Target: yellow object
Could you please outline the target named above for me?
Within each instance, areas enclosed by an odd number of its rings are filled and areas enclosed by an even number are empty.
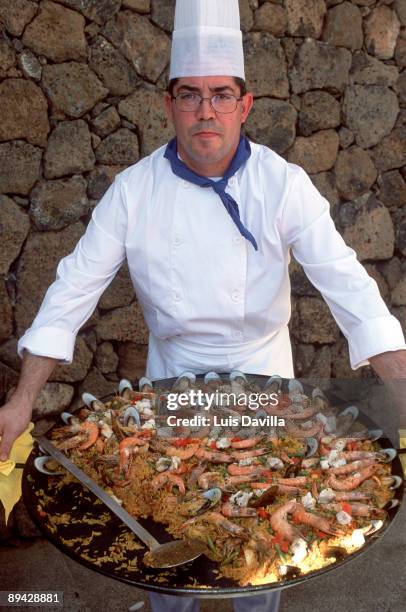
[[[5,520],[7,525],[9,515],[15,504],[21,496],[21,488],[23,469],[14,467],[16,463],[25,463],[33,447],[33,439],[30,433],[34,427],[34,423],[30,422],[27,428],[15,441],[12,447],[8,461],[0,462],[0,501],[3,505],[5,510]]]
[[[400,448],[406,448],[406,431],[405,429],[401,429],[400,431],[399,429],[400,444]],[[399,455],[404,471],[405,477],[406,475],[406,454],[403,454]]]

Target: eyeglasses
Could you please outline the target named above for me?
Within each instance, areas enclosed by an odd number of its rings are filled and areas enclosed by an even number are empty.
[[[214,111],[220,113],[232,113],[236,110],[238,102],[242,100],[242,96],[238,98],[231,94],[216,94],[209,98],[205,98],[196,93],[190,92],[182,92],[176,96],[172,96],[172,99],[175,100],[176,107],[181,111],[186,112],[195,112],[200,106],[203,100],[209,100]]]

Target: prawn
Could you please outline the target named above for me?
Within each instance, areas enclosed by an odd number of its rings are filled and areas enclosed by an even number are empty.
[[[236,440],[231,442],[231,447],[235,449],[245,449],[252,448],[258,444],[263,439],[263,435],[259,437],[249,438],[242,440]]]
[[[230,456],[235,460],[239,460],[244,459],[261,456],[263,455],[272,452],[267,448],[259,448],[261,449],[256,449],[245,451],[234,451],[230,453]]]
[[[216,472],[205,472],[198,477],[198,483],[200,487],[206,490],[212,487],[218,487],[223,485],[223,480],[221,476]]]
[[[288,420],[286,422],[286,430],[289,436],[297,438],[314,437],[319,434],[323,426],[321,423],[314,423],[311,427],[307,428],[303,428],[295,424]]]
[[[308,478],[305,476],[296,476],[298,477],[284,478],[280,478],[276,480],[276,484],[278,484],[290,486],[304,486],[308,483]]]
[[[91,447],[97,440],[99,436],[99,430],[98,425],[94,422],[85,421],[74,425],[66,431],[78,434],[56,444],[57,448],[60,450],[66,450],[74,448],[78,448],[80,450],[85,450]]]
[[[372,498],[372,493],[365,491],[361,491],[357,490],[355,491],[335,491],[333,499],[337,501],[367,500]]]
[[[185,460],[189,459],[194,456],[200,445],[198,444],[192,444],[183,449],[171,446],[166,449],[166,455],[171,457],[175,456],[181,459]]]
[[[256,475],[260,475],[261,471],[261,467],[257,465],[240,466],[233,463],[227,467],[227,471],[231,476],[252,475],[252,476]]]
[[[160,473],[152,479],[151,483],[152,489],[156,490],[165,485],[169,481],[174,485],[178,487],[179,491],[182,496],[186,493],[185,485],[182,478],[178,475],[176,475],[168,471]]]
[[[293,513],[293,519],[298,522],[303,524],[308,525],[325,533],[336,535],[337,532],[331,527],[330,521],[325,518],[315,514],[306,511],[302,504],[296,503]]]
[[[120,442],[119,446],[120,460],[120,472],[128,473],[130,465],[130,460],[132,455],[136,454],[139,450],[139,446],[145,446],[149,443],[145,440],[141,440],[138,436],[133,436],[124,439]]]
[[[349,508],[349,514],[355,516],[369,517],[376,518],[383,518],[386,514],[384,510],[369,505],[364,503],[355,502],[347,505],[351,508]],[[323,506],[328,510],[332,510],[336,512],[339,512],[343,510],[341,503],[330,503]]]
[[[227,517],[257,517],[257,512],[255,508],[248,507],[241,507],[227,502],[222,505],[221,510],[222,514]]]
[[[215,512],[210,512],[204,516],[205,520],[216,525],[216,526],[221,528],[236,536],[242,536],[247,534],[246,529],[234,523],[226,518],[222,514]]]
[[[298,530],[293,527],[287,520],[287,516],[295,510],[297,503],[295,500],[290,500],[282,505],[271,514],[270,519],[270,524],[275,533],[284,539],[292,542],[301,536]]]
[[[207,450],[200,447],[195,454],[195,456],[213,463],[230,463],[234,460],[230,456],[225,453]]]
[[[330,487],[336,490],[341,491],[349,491],[356,488],[365,480],[371,477],[374,473],[376,469],[377,465],[370,465],[357,472],[347,478],[339,480],[334,474],[331,474],[327,482]]]
[[[361,469],[365,468],[374,464],[376,459],[370,458],[368,459],[358,460],[339,467],[333,468],[329,468],[328,471],[329,474],[334,474],[339,475],[348,474],[359,471]]]

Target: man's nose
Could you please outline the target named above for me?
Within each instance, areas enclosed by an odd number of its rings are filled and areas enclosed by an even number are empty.
[[[203,120],[207,120],[212,118],[216,116],[216,113],[213,108],[211,103],[211,99],[209,98],[203,98],[197,110],[197,115],[198,119]]]

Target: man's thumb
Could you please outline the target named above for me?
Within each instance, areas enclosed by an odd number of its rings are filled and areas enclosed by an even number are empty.
[[[0,461],[6,461],[8,458],[14,440],[13,439],[11,435],[5,432],[1,438],[0,445]]]

